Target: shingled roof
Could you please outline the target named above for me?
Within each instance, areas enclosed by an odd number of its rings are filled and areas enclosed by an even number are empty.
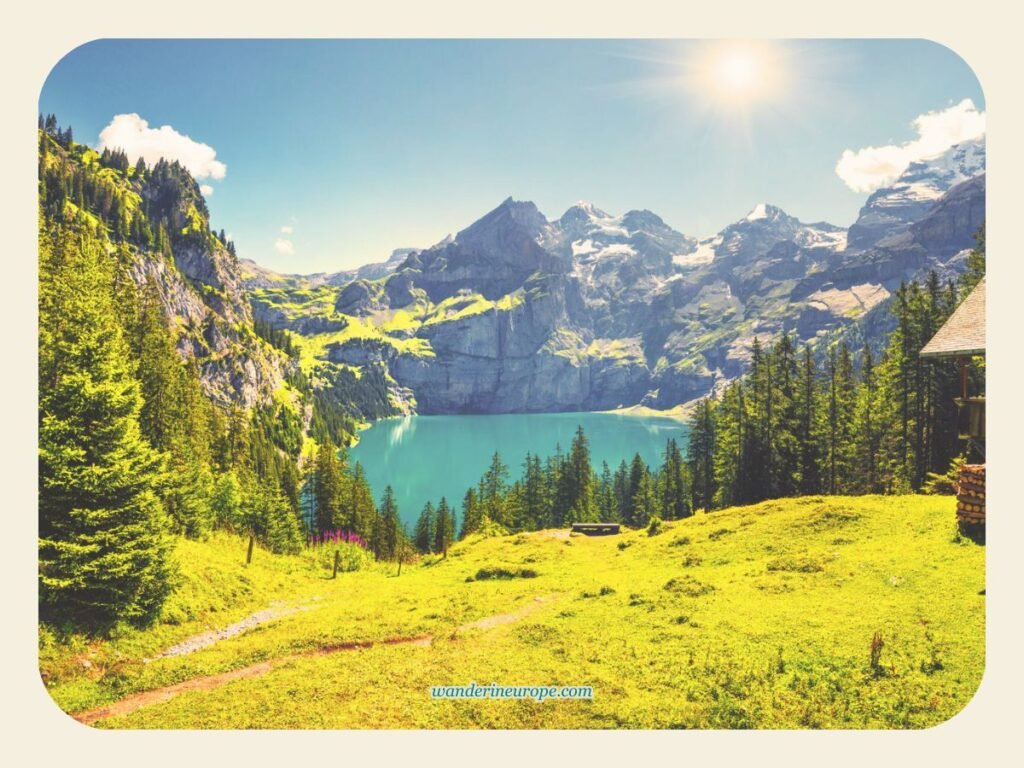
[[[984,277],[919,353],[923,357],[958,357],[985,354],[985,281]]]

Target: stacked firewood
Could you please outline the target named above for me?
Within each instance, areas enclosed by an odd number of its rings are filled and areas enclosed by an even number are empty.
[[[957,488],[957,517],[959,522],[966,524],[976,525],[985,523],[985,498],[986,494],[985,477],[985,465],[965,465],[961,468]]]

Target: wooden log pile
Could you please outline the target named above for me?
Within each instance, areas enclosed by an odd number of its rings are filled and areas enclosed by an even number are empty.
[[[960,524],[975,525],[985,525],[985,499],[986,495],[985,476],[985,465],[981,465],[965,465],[961,468],[957,485],[957,517]]]

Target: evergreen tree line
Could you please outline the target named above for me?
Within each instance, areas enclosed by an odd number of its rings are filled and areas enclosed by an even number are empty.
[[[119,620],[143,621],[154,616],[175,582],[170,552],[174,534],[201,538],[217,527],[253,535],[274,552],[297,552],[305,535],[298,516],[300,489],[298,463],[303,426],[296,412],[277,403],[250,410],[213,404],[203,393],[196,364],[177,353],[177,340],[155,284],[137,286],[130,273],[138,249],[117,230],[116,217],[98,215],[108,192],[85,195],[84,190],[104,190],[102,176],[63,155],[44,162],[43,154],[65,151],[53,141],[41,143],[41,167],[52,175],[42,177],[39,192],[39,567],[41,616],[48,621],[105,627]],[[82,206],[54,211],[45,178],[80,188]],[[45,137],[70,136],[48,118],[42,121]],[[100,159],[118,172],[124,164],[121,152],[110,152]],[[173,177],[173,165],[160,162],[152,172],[157,179]],[[145,208],[135,220],[149,227]],[[174,247],[168,238],[165,253],[172,260]],[[150,176],[143,162],[134,171]],[[301,394],[307,404],[313,400],[308,389]]]
[[[99,156],[97,167],[81,161],[89,148],[73,143],[71,128],[63,129],[56,124],[56,117],[40,117],[39,148],[39,186],[43,209],[49,219],[61,221],[68,215],[68,202],[78,211],[89,210],[107,226],[110,239],[169,255],[174,245],[188,240],[212,248],[217,240],[232,256],[236,256],[235,246],[223,232],[212,234],[205,223],[208,219],[208,210],[197,183],[179,162],[160,159],[151,169],[142,157],[133,168],[124,150],[105,148]],[[193,221],[184,227],[174,227],[175,212],[180,206],[183,194],[199,214],[199,229]],[[116,171],[115,177],[102,173],[102,168]]]
[[[956,398],[960,393],[959,369],[954,361],[921,358],[919,352],[985,273],[984,228],[968,261],[968,272],[958,281],[943,285],[933,271],[923,283],[904,283],[894,295],[891,307],[896,325],[879,360],[866,345],[856,356],[844,342],[829,347],[821,360],[807,344],[800,348],[787,333],[767,350],[755,339],[748,374],[726,387],[718,398],[701,400],[690,420],[688,455],[694,507],[704,510],[780,497],[811,494],[909,493],[919,491],[931,475],[944,473],[965,448],[956,431]],[[973,392],[984,391],[984,366],[974,365],[970,376]]]
[[[336,530],[357,534],[366,542],[376,557],[392,559],[398,550],[398,533],[401,527],[398,516],[398,510],[390,487],[386,490],[379,512],[360,462],[350,466],[345,452],[339,453],[332,444],[323,444],[318,449],[306,480],[311,492],[312,504],[310,526],[317,533]]]
[[[499,452],[494,452],[488,468],[475,486],[468,488],[462,499],[460,538],[482,531],[495,530],[514,532],[564,527],[577,522],[615,521],[634,527],[646,526],[652,518],[679,519],[692,515],[689,468],[675,438],[667,439],[660,466],[652,470],[638,453],[628,462],[622,461],[614,471],[603,461],[599,473],[593,467],[588,439],[583,428],[578,427],[567,455],[558,445],[554,454],[544,459],[529,452],[522,461],[520,476],[513,481]],[[414,529],[413,542],[420,552],[445,553],[454,536],[456,525],[455,515],[443,497],[436,506],[429,502],[422,511]]]
[[[87,223],[55,224],[40,220],[40,395],[40,571],[42,612],[49,618],[89,623],[150,617],[170,588],[169,534],[204,537],[216,526],[253,535],[274,551],[298,551],[303,539],[298,510],[298,474],[294,459],[281,447],[281,433],[300,434],[301,424],[279,426],[283,408],[275,416],[217,407],[202,393],[196,363],[182,360],[155,287],[138,290],[126,271],[131,257],[122,247],[114,247]]]

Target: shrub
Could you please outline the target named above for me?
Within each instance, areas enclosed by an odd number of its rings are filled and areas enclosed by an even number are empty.
[[[647,532],[649,536],[653,536],[662,532],[663,526],[663,522],[661,518],[657,516],[653,516],[650,520],[648,525]]]
[[[804,556],[805,557],[776,558],[769,562],[767,566],[767,571],[779,571],[809,573],[819,572],[823,571],[823,565],[818,561],[812,558]]]
[[[360,536],[339,530],[327,531],[322,534],[309,537],[307,543],[308,549],[317,564],[333,572],[335,553],[339,555],[339,572],[351,572],[361,570],[374,560],[367,544]]]
[[[687,577],[672,578],[664,585],[664,589],[670,592],[679,593],[691,597],[698,597],[714,591],[715,587],[687,576]]]
[[[946,472],[941,474],[932,472],[927,472],[926,479],[921,488],[921,493],[936,495],[952,495],[956,493],[956,487],[959,481],[960,470],[966,461],[965,456],[958,456],[953,459],[949,468]]]
[[[467,581],[474,581],[498,579],[502,580],[518,578],[535,578],[539,575],[534,569],[526,568],[513,569],[502,567],[486,567],[478,570],[476,574],[467,578]]]

